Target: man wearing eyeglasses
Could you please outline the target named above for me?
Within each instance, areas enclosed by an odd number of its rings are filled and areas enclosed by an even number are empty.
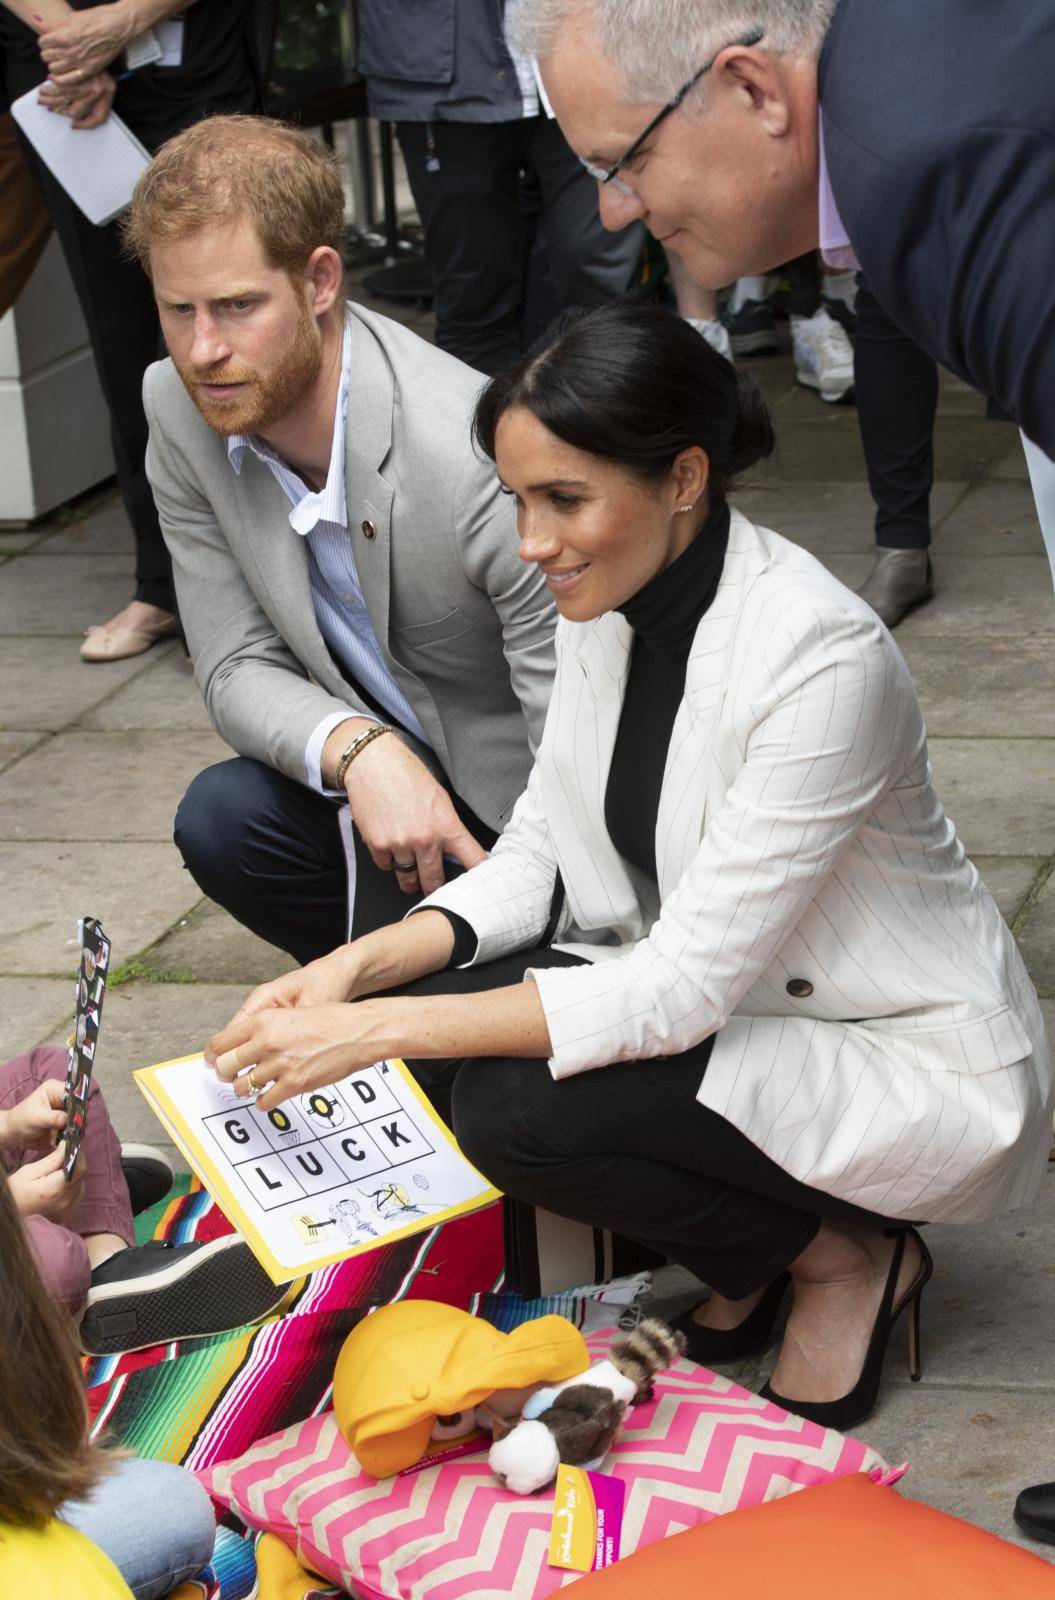
[[[758,275],[818,245],[832,265],[860,266],[877,301],[906,336],[981,391],[1021,426],[1049,556],[1055,561],[1055,98],[1055,7],[1030,0],[673,0],[525,0],[517,19],[517,44],[539,56],[542,77],[562,130],[598,181],[603,221],[615,230],[642,219],[657,238],[680,252],[697,281],[714,289],[742,275]]]

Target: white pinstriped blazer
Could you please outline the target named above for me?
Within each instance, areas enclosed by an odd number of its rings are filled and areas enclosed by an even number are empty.
[[[490,859],[431,897],[467,918],[478,934],[477,961],[529,946],[544,932],[558,868],[567,891],[568,920],[609,945],[576,946],[593,965],[534,971],[553,1043],[551,1071],[559,1078],[625,1059],[663,1057],[718,1034],[697,1099],[728,1119],[796,1179],[894,1218],[968,1221],[1022,1205],[1039,1185],[1050,1143],[1052,1089],[1049,1057],[1037,999],[1014,941],[934,794],[920,709],[904,660],[873,612],[805,551],[734,512],[721,585],[696,634],[666,762],[656,833],[659,895],[613,848],[604,822],[604,796],[630,659],[632,629],[617,612],[585,624],[558,623],[554,695],[531,779]]]

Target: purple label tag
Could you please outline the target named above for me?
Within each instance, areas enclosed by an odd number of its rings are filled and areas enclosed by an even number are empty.
[[[555,1487],[553,1520],[550,1538],[549,1565],[580,1572],[597,1571],[619,1560],[625,1493],[625,1482],[607,1475],[563,1464],[559,1466]]]
[[[463,1440],[457,1441],[450,1446],[427,1455],[417,1462],[401,1470],[397,1476],[412,1475],[455,1459],[489,1450],[492,1442],[490,1436],[477,1432]]]

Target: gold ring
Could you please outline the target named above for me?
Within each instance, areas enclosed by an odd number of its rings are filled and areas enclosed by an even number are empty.
[[[245,1073],[245,1079],[251,1092],[255,1095],[261,1091],[255,1081],[252,1065]]]

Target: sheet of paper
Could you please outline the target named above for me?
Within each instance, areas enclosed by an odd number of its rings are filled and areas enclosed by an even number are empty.
[[[45,165],[91,222],[101,226],[122,212],[129,204],[136,181],[150,163],[149,154],[124,123],[112,111],[104,124],[94,129],[74,129],[70,119],[40,105],[36,87],[11,104],[10,113]]]
[[[262,1112],[221,1082],[198,1055],[137,1071],[134,1078],[190,1164],[277,1284],[495,1202],[500,1194],[464,1157],[401,1061],[379,1062],[328,1088],[297,1096],[271,1112]]]
[[[185,22],[183,16],[156,23],[154,29],[162,52],[157,66],[173,69],[182,65]]]

